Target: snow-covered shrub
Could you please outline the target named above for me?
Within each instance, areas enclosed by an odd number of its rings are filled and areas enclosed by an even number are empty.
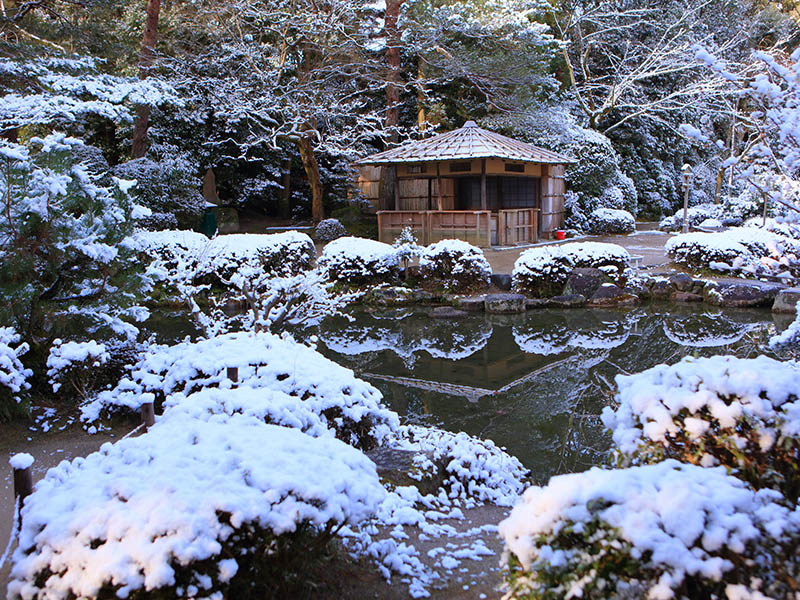
[[[331,280],[354,284],[364,284],[391,281],[397,278],[399,261],[395,249],[390,245],[368,239],[352,237],[344,237],[333,241],[326,245],[318,261],[319,265]]]
[[[113,170],[115,175],[119,178],[136,182],[135,193],[139,202],[151,210],[152,214],[145,224],[150,229],[176,222],[171,228],[192,229],[199,223],[205,206],[205,200],[200,191],[202,183],[195,173],[196,169],[186,158],[179,156],[163,156],[157,162],[148,158],[138,158],[116,165]]]
[[[15,406],[21,402],[21,395],[27,390],[31,388],[27,380],[33,375],[31,370],[24,367],[19,357],[28,351],[29,347],[27,343],[20,343],[21,337],[12,327],[0,327],[0,420],[7,420],[13,411]]]
[[[194,271],[196,280],[213,275],[215,283],[222,279],[228,279],[242,267],[258,268],[271,275],[294,275],[312,267],[316,254],[314,244],[310,237],[298,231],[291,231],[274,234],[238,234],[220,235],[210,240],[202,234],[190,231],[141,231],[134,236],[134,246],[152,258],[160,260],[168,267],[174,267],[180,263],[186,271]]]
[[[410,262],[419,256],[423,249],[418,243],[418,241],[411,227],[404,227],[401,231],[400,235],[395,239],[392,245],[395,250],[397,258],[403,265],[404,273],[408,276],[408,267]]]
[[[80,163],[81,141],[61,134],[51,134],[44,138],[33,137],[25,146],[0,139],[0,194],[4,199],[4,217],[0,223],[0,322],[16,322],[17,329],[33,337],[49,339],[79,328],[93,337],[101,330],[132,338],[138,333],[135,323],[147,317],[147,312],[137,304],[151,284],[134,252],[126,242],[136,219],[146,214],[147,210],[135,204],[128,192],[131,182],[112,178],[108,172],[91,172],[92,162]]]
[[[561,598],[605,599],[610,598],[790,598],[792,581],[798,570],[796,545],[800,537],[800,513],[780,505],[780,494],[770,489],[756,492],[721,468],[707,469],[670,460],[657,464],[618,470],[592,469],[584,473],[554,476],[545,487],[530,487],[499,529],[507,547],[503,557],[508,599]]]
[[[607,274],[618,283],[623,283],[626,273],[630,266],[630,255],[626,249],[615,244],[596,242],[565,243],[557,248],[569,259],[575,268],[596,268]]]
[[[707,268],[713,270],[756,276],[770,275],[791,278],[796,275],[800,265],[798,258],[800,254],[800,243],[796,240],[755,227],[742,227],[714,233],[694,233],[678,235],[670,239],[665,246],[666,252],[674,262],[692,268]]]
[[[717,218],[717,211],[714,205],[699,205],[690,207],[687,209],[687,221],[690,227],[695,227],[707,219]],[[682,229],[683,223],[683,210],[681,209],[670,217],[666,217],[659,222],[659,229],[665,231],[678,231]]]
[[[593,211],[588,218],[588,228],[591,233],[599,235],[612,234],[626,234],[635,232],[635,219],[633,215],[625,210],[605,208],[600,208]]]
[[[139,410],[143,393],[160,405],[171,394],[180,392],[189,398],[183,402],[191,402],[191,393],[207,388],[229,389],[235,385],[227,377],[227,368],[237,368],[239,385],[279,392],[300,398],[308,411],[315,413],[344,441],[359,448],[372,448],[398,427],[398,415],[382,406],[380,393],[371,385],[355,377],[353,372],[325,358],[308,346],[272,334],[239,332],[193,342],[185,342],[172,346],[152,346],[132,370],[130,377],[122,380],[114,390],[100,393],[96,399],[82,407],[82,421],[92,421],[115,411]]]
[[[618,409],[605,408],[602,421],[611,430],[619,460],[625,463],[645,463],[671,458],[704,466],[723,465],[757,488],[770,487],[781,490],[793,501],[800,493],[800,475],[796,467],[800,449],[800,365],[792,362],[782,362],[763,356],[752,359],[740,359],[728,355],[696,359],[689,357],[673,365],[660,365],[635,375],[616,377]]]
[[[572,260],[561,251],[560,247],[554,246],[548,247],[532,248],[524,251],[515,262],[512,274],[512,288],[521,293],[536,297],[548,297],[560,294],[568,277],[574,266]]]
[[[420,272],[423,279],[433,284],[440,285],[451,292],[475,289],[488,286],[492,272],[489,264],[484,255],[482,250],[464,241],[453,239],[446,239],[427,246],[420,255]]]
[[[385,496],[372,462],[362,453],[337,440],[310,437],[296,430],[267,424],[244,414],[204,420],[162,417],[146,434],[103,445],[98,452],[52,468],[25,502],[24,517],[8,587],[10,599],[49,597],[53,599],[127,597],[200,598],[249,597],[253,585],[262,591],[282,584],[293,563],[303,562],[342,525],[369,519]]]
[[[338,219],[332,218],[322,220],[318,223],[315,229],[315,239],[324,242],[329,242],[347,235],[347,231]]]
[[[491,502],[500,505],[511,506],[522,489],[522,482],[528,473],[519,460],[503,451],[490,440],[481,440],[462,432],[456,434],[430,427],[402,426],[400,434],[400,447],[419,452],[414,463],[418,470],[412,477],[439,480],[450,498],[465,501]]]
[[[104,344],[91,340],[87,342],[64,342],[60,339],[55,339],[51,348],[46,364],[48,381],[51,385],[54,392],[58,393],[64,384],[68,384],[67,394],[77,393],[81,399],[86,399],[103,367],[111,358]]]

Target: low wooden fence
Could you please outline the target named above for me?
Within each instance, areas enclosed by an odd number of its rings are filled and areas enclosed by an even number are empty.
[[[381,211],[377,213],[378,218],[379,240],[386,243],[392,243],[400,234],[405,227],[410,227],[421,244],[427,245],[445,239],[461,239],[479,247],[487,247],[491,245],[492,213],[488,211]]]
[[[488,210],[484,211],[381,211],[377,213],[378,218],[379,240],[386,243],[392,243],[405,227],[410,227],[421,244],[427,245],[445,239],[461,239],[479,247],[488,247],[494,244],[504,246],[531,243],[538,240],[538,217],[539,209],[503,209],[494,213]]]

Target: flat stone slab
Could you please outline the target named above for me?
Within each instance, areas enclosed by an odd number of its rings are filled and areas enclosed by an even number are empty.
[[[586,303],[586,299],[583,295],[577,294],[569,295],[556,296],[549,299],[546,305],[551,308],[578,308],[583,307]]]
[[[528,310],[545,308],[548,304],[548,299],[536,298],[526,298],[526,307]]]
[[[774,300],[783,287],[779,285],[753,281],[740,282],[710,282],[703,288],[703,300],[709,304],[724,307],[752,307],[771,306]]]
[[[469,315],[469,313],[463,310],[459,310],[452,307],[446,306],[437,307],[430,311],[429,316],[433,318],[461,318],[465,317]]]
[[[797,304],[800,299],[800,288],[789,288],[780,290],[776,296],[772,307],[772,311],[778,313],[795,313]]]
[[[526,311],[526,297],[520,294],[512,294],[490,294],[485,297],[484,305],[486,313],[495,314],[502,314],[521,313]]]
[[[458,297],[453,302],[455,308],[471,312],[480,312],[484,311],[485,305],[485,295],[480,296]]]

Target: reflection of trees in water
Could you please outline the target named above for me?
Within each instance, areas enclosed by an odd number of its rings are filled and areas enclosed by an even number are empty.
[[[730,345],[738,342],[749,332],[759,327],[758,323],[744,322],[721,312],[710,312],[706,313],[679,316],[668,316],[663,323],[663,330],[667,338],[679,345],[697,347],[716,347]]]
[[[623,345],[627,340],[631,330],[643,315],[641,311],[619,313],[576,311],[579,315],[574,318],[567,314],[552,314],[549,319],[531,319],[522,324],[513,326],[513,335],[516,343],[523,352],[545,356],[562,353],[574,349],[611,349]]]
[[[423,351],[434,358],[442,358],[455,361],[469,357],[486,346],[493,333],[492,323],[482,318],[446,319],[432,319],[426,316],[392,313],[386,314],[378,313],[374,315],[358,314],[352,323],[339,319],[327,321],[319,328],[318,336],[328,349],[336,353],[350,356],[385,351],[391,351],[398,355],[408,367],[413,366]]]

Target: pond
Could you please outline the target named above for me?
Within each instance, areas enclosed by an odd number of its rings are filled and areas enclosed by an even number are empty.
[[[420,422],[495,440],[530,468],[535,482],[543,482],[556,473],[579,471],[604,461],[610,441],[599,419],[602,408],[613,402],[613,379],[620,373],[635,373],[664,362],[672,363],[687,355],[734,354],[745,357],[757,354],[756,340],[764,341],[777,327],[770,312],[763,310],[729,310],[666,304],[628,310],[540,310],[508,316],[478,314],[456,319],[432,319],[424,309],[361,310],[351,313],[351,320],[335,316],[324,321],[317,331],[319,351],[380,388],[388,405],[411,422]],[[783,322],[776,324],[779,330],[787,325]]]

